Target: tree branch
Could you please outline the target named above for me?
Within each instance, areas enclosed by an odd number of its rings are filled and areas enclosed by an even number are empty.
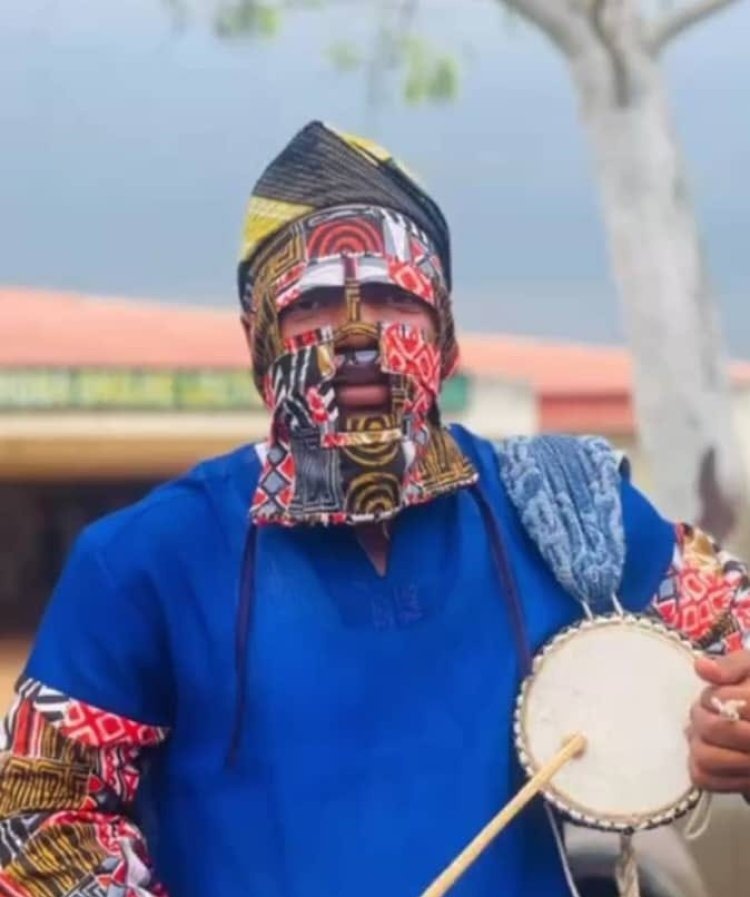
[[[660,50],[687,29],[739,1],[737,0],[696,0],[665,14],[652,25],[651,34],[651,42],[655,51]]]
[[[577,47],[575,22],[576,14],[565,0],[499,0],[499,2],[528,20],[542,30],[563,53],[568,56],[573,55]]]
[[[622,38],[627,28],[627,23],[623,14],[624,10],[621,4],[608,2],[608,0],[590,0],[588,14],[592,29],[609,60],[612,73],[612,84],[614,91],[614,98],[618,107],[624,108],[628,105],[632,93],[626,54],[623,52]]]

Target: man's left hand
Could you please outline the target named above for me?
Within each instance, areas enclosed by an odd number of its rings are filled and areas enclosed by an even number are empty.
[[[750,651],[739,651],[725,656],[700,658],[696,663],[696,672],[708,685],[698,702],[693,706],[688,732],[690,743],[690,773],[695,786],[705,791],[750,795]],[[734,708],[739,718],[734,720],[720,714],[721,706]]]

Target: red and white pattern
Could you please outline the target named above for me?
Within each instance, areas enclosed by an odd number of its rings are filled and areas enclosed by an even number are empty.
[[[327,325],[326,327],[316,328],[284,339],[282,344],[284,352],[291,353],[301,349],[313,346],[325,346],[333,343],[334,339],[334,328]]]
[[[436,299],[434,283],[421,269],[411,262],[402,262],[396,259],[387,258],[389,279],[391,283],[427,302],[430,306],[435,307]]]
[[[682,524],[677,527],[674,555],[670,567],[652,604],[653,610],[671,627],[680,631],[702,648],[718,653],[726,653],[742,649],[747,644],[750,633],[750,583],[746,566],[721,548],[703,532],[690,526]]]
[[[269,508],[283,510],[288,508],[293,498],[296,477],[295,460],[287,442],[279,440],[269,447],[264,459],[263,468],[253,498],[251,509],[252,513],[262,517],[269,512]]]
[[[119,897],[165,897],[165,890],[154,878],[143,837],[126,813],[135,798],[140,776],[138,761],[143,749],[157,746],[166,738],[168,730],[134,721],[76,700],[27,677],[18,684],[14,701],[3,728],[3,748],[9,761],[0,769],[0,784],[6,815],[2,822],[11,823],[14,838],[2,838],[0,857],[0,895],[27,897],[75,895],[101,897],[115,887]],[[55,870],[36,868],[36,858],[50,851],[59,859],[60,883],[55,879]],[[30,800],[36,808],[33,826],[24,825]],[[71,871],[80,876],[73,891],[69,890]],[[17,801],[18,815],[7,814],[7,807]],[[36,887],[36,881],[45,883],[41,890]],[[85,865],[80,858],[91,857]],[[35,847],[26,854],[26,845]],[[50,737],[53,729],[59,737]]]
[[[79,701],[67,700],[64,719],[56,725],[60,732],[66,736],[87,745],[103,749],[119,746],[129,748],[149,747],[157,744],[164,739],[164,730],[126,719],[115,714],[105,712]]]
[[[305,272],[306,264],[302,262],[295,265],[281,275],[272,286],[276,296],[276,304],[279,311],[283,310],[299,296],[299,281]]]
[[[298,282],[286,289],[279,292],[276,298],[277,307],[279,311],[282,311],[290,306],[299,299],[302,294],[302,290]]]
[[[425,338],[421,330],[400,324],[390,324],[383,327],[381,340],[382,364],[383,370],[390,374],[403,376],[408,381],[406,412],[424,417],[433,405],[440,389],[441,375],[440,369],[441,361],[439,350]]]
[[[330,396],[330,390],[328,396],[325,398],[319,386],[315,385],[310,387],[306,392],[307,405],[310,416],[314,424],[321,427],[332,425],[336,417],[335,408]]]

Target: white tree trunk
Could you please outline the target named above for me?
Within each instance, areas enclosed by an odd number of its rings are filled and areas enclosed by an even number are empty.
[[[662,511],[676,519],[703,523],[723,539],[736,525],[744,484],[738,443],[733,428],[730,390],[717,313],[708,280],[696,222],[688,194],[681,157],[670,120],[660,69],[636,30],[634,44],[622,39],[614,49],[592,44],[569,60],[581,100],[583,123],[592,148],[604,222],[634,362],[635,405],[639,434],[653,473],[654,496]]]

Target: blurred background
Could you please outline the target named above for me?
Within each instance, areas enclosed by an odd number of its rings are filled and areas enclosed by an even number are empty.
[[[455,304],[463,351],[461,373],[444,387],[445,416],[493,437],[542,431],[602,432],[631,456],[637,483],[659,495],[659,449],[669,436],[650,407],[656,393],[690,419],[690,401],[697,401],[702,420],[717,421],[738,483],[750,470],[750,2],[614,3],[604,0],[595,24],[602,36],[630,27],[616,10],[633,10],[660,27],[641,57],[618,59],[618,41],[601,95],[575,79],[553,17],[529,20],[528,8],[555,8],[544,0],[518,0],[516,12],[497,0],[4,0],[0,8],[0,698],[3,703],[72,540],[86,522],[137,497],[204,456],[263,437],[267,419],[251,386],[238,322],[234,269],[245,202],[262,168],[309,119],[318,118],[384,143],[426,182],[451,221],[455,266]],[[677,167],[667,159],[649,169],[649,127],[634,112],[630,132],[632,158],[614,172],[606,140],[596,128],[611,112],[626,117],[645,96],[667,97],[662,132]],[[684,220],[697,226],[664,255],[668,266],[701,258],[695,292],[690,282],[665,287],[656,282],[653,299],[622,262],[640,232],[643,254],[668,244]],[[738,894],[739,859],[713,865],[707,847],[702,858],[712,895]],[[705,450],[704,432],[692,456],[677,430],[671,445],[685,446],[685,456],[707,459],[694,479],[708,495],[717,449]],[[630,186],[647,183],[647,198],[640,204],[620,189],[627,169]],[[717,530],[736,525],[714,501]],[[724,843],[734,844],[735,823],[718,822]],[[618,204],[633,212],[628,238]],[[657,59],[659,41],[678,37]]]

